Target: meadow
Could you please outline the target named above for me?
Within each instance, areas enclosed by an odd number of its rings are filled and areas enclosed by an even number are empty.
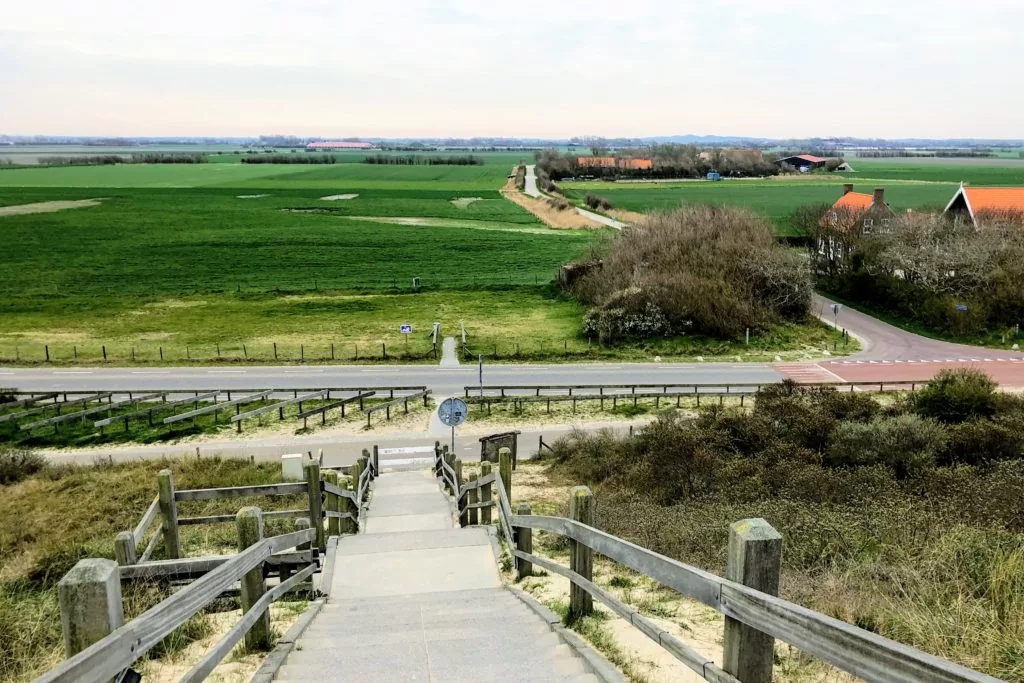
[[[579,307],[546,288],[560,264],[585,254],[595,232],[551,229],[498,193],[519,154],[493,153],[483,166],[379,166],[357,163],[317,166],[248,165],[228,163],[3,169],[0,173],[0,208],[57,200],[100,199],[99,206],[54,212],[0,216],[4,247],[0,262],[1,360],[43,360],[47,344],[58,359],[98,357],[103,344],[112,356],[158,359],[162,346],[169,357],[214,356],[217,343],[243,358],[242,343],[253,349],[253,357],[272,359],[271,344],[279,343],[281,359],[300,358],[302,344],[318,357],[329,357],[329,344],[339,344],[337,358],[366,358],[383,343],[393,345],[393,356],[426,357],[426,335],[433,321],[440,319],[449,335],[464,322],[470,330],[485,329],[491,347],[513,333],[524,348],[538,339],[552,348],[577,334]],[[397,327],[407,322],[417,331],[408,351]],[[420,278],[419,293],[413,291],[413,278]]]
[[[796,234],[788,219],[799,206],[834,202],[841,195],[843,183],[853,183],[857,191],[870,193],[875,187],[885,187],[887,201],[897,210],[942,210],[953,196],[960,182],[982,186],[997,185],[1024,185],[1024,160],[1004,159],[898,159],[851,159],[855,172],[842,174],[815,174],[804,176],[783,176],[766,179],[741,179],[710,182],[703,180],[648,183],[582,182],[563,184],[567,197],[581,203],[588,194],[597,194],[610,200],[615,208],[644,213],[675,208],[683,204],[710,203],[744,206],[771,219],[778,235]]]

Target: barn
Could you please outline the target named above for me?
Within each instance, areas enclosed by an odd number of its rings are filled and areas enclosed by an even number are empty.
[[[828,159],[812,155],[806,154],[787,157],[778,160],[778,164],[787,164],[797,169],[802,172],[807,172],[825,166]]]

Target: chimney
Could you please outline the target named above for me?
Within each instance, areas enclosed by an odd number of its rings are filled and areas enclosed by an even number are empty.
[[[851,184],[844,184],[843,187],[843,195],[849,194],[849,193],[853,191],[855,185]]]
[[[875,188],[873,196],[873,204],[880,205],[884,204],[884,188]]]

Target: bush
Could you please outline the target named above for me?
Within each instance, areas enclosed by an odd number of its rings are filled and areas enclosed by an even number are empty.
[[[954,464],[977,465],[996,460],[1006,460],[1019,458],[1024,448],[1024,422],[1018,414],[1011,416],[1000,416],[993,419],[975,418],[950,426],[948,430],[948,441],[939,456],[939,463],[946,465]]]
[[[842,422],[837,425],[832,434],[830,447],[825,457],[825,463],[831,466],[860,467],[883,464],[890,466],[898,478],[905,478],[910,474],[934,466],[937,455],[944,449],[947,434],[939,423],[916,415],[904,415],[896,417],[876,419],[869,423]]]
[[[46,464],[45,458],[39,454],[26,450],[14,449],[8,446],[0,446],[0,485],[16,483],[42,470]]]
[[[601,210],[606,211],[613,208],[613,204],[606,198],[588,193],[585,198],[585,204],[590,208],[594,210]]]
[[[652,215],[644,224],[621,231],[611,240],[600,269],[578,280],[571,293],[595,310],[597,318],[608,317],[601,312],[623,308],[626,315],[657,311],[668,323],[651,327],[651,335],[662,335],[667,327],[675,333],[688,332],[723,339],[739,339],[747,328],[758,332],[781,320],[803,321],[809,311],[811,290],[809,272],[805,260],[777,244],[767,220],[743,209],[714,206],[688,206],[674,212]]]
[[[934,418],[946,423],[958,423],[972,418],[992,416],[995,412],[997,404],[996,383],[983,372],[970,368],[955,368],[943,370],[917,394],[915,402],[916,412],[921,415]]]

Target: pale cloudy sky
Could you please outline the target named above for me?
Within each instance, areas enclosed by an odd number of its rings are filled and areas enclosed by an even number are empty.
[[[577,135],[636,136],[694,133],[786,137],[841,135],[892,137],[1024,137],[1024,47],[1020,41],[1024,0],[515,0],[498,3],[488,0],[90,0],[1,0],[0,5],[0,134],[192,135],[455,136],[496,135],[554,137]]]

